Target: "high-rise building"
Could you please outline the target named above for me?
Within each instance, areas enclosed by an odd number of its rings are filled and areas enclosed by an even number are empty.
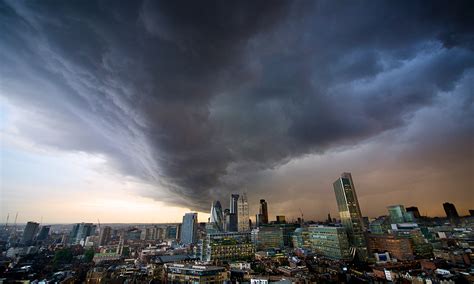
[[[214,201],[211,207],[210,219],[210,223],[213,225],[216,230],[220,232],[224,231],[224,220],[222,207],[220,202],[218,201]]]
[[[264,199],[260,199],[259,218],[259,222],[256,223],[258,224],[268,224],[268,207],[267,203]]]
[[[342,225],[343,225],[347,232],[351,246],[356,249],[357,252],[360,259],[365,259],[367,256],[367,247],[364,234],[365,230],[363,220],[352,177],[350,173],[342,173],[340,178],[337,179],[333,184],[334,189],[338,206],[338,209]]]
[[[398,260],[414,260],[414,253],[412,243],[408,238],[397,237],[396,235],[390,234],[370,234],[368,238],[368,248],[371,253],[378,253],[389,252],[392,257]]]
[[[49,235],[50,230],[50,226],[42,226],[40,230],[36,239],[38,240],[36,241],[43,241],[47,239]]]
[[[470,209],[472,210],[469,210],[469,213],[471,217],[474,216],[474,210]]]
[[[445,203],[443,203],[443,207],[446,213],[447,218],[450,219],[454,220],[459,218],[459,217],[458,213],[454,204],[447,202]]]
[[[23,232],[23,234],[21,238],[20,243],[24,244],[28,244],[32,242],[37,232],[39,227],[39,223],[33,222],[27,222],[26,226]]]
[[[418,208],[414,206],[410,207],[407,207],[406,210],[407,212],[411,212],[412,213],[414,218],[418,219],[421,218],[421,215]]]
[[[238,203],[239,195],[237,194],[231,194],[230,203],[230,213],[232,213],[237,214],[238,208]]]
[[[183,219],[181,231],[181,242],[186,245],[193,244],[197,241],[197,232],[198,220],[197,222],[198,214],[196,213],[186,213],[183,217]]]
[[[239,197],[237,205],[237,211],[238,231],[241,232],[245,232],[250,230],[249,221],[249,208],[247,198],[245,193],[240,196]]]
[[[107,245],[110,239],[111,233],[111,227],[107,226],[100,229],[99,241],[99,245],[102,246],[103,246]]]

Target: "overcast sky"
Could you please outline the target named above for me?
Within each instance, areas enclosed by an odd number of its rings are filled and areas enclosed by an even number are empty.
[[[418,206],[422,214],[444,216],[442,202],[454,202],[461,215],[474,208],[474,12],[473,1],[118,1],[0,1],[0,76],[1,208],[2,220],[18,212],[20,221],[73,222],[82,221],[121,222],[173,222],[181,220],[183,213],[192,210],[208,213],[213,200],[220,200],[227,208],[230,192],[248,192],[251,216],[258,211],[257,203],[262,197],[268,201],[270,214],[297,218],[303,210],[306,219],[324,219],[328,213],[337,216],[332,182],[344,171],[352,172],[363,215],[374,217],[387,213],[385,207],[395,204]],[[208,215],[200,213],[200,220],[206,220]]]

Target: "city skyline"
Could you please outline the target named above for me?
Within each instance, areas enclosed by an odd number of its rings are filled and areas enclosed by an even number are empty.
[[[472,99],[474,73],[473,24],[465,1],[456,5],[440,2],[427,3],[417,2],[389,2],[349,3],[281,1],[277,3],[242,1],[231,3],[181,3],[138,1],[120,3],[63,1],[59,2],[0,1],[0,31],[5,38],[0,45],[0,75],[0,221],[5,223],[8,214],[11,224],[18,211],[18,222],[65,223],[87,222],[120,223],[152,223],[181,222],[184,213],[197,212],[200,223],[208,221],[211,201],[219,200],[225,210],[231,194],[246,194],[248,214],[254,222],[263,198],[268,204],[269,220],[280,214],[295,219],[304,214],[306,220],[325,220],[327,215],[339,216],[332,183],[341,172],[350,172],[354,177],[362,217],[375,217],[387,214],[387,207],[393,205],[416,206],[422,215],[445,217],[444,202],[453,203],[460,216],[468,215],[474,200],[474,106]]]

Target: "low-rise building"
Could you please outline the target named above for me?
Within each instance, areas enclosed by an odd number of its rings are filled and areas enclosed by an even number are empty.
[[[166,278],[169,283],[207,283],[211,284],[218,283],[222,283],[228,280],[228,274],[224,267],[214,266],[206,266],[187,264],[165,264],[166,274]]]

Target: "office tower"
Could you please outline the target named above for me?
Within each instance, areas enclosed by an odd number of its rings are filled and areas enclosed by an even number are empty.
[[[79,243],[87,237],[91,235],[95,232],[95,226],[91,223],[79,223],[74,225],[72,232],[71,230],[71,235],[70,242],[74,244],[78,244]]]
[[[237,214],[238,208],[238,203],[239,195],[237,194],[231,194],[230,203],[230,213],[232,213]]]
[[[110,239],[111,233],[111,227],[107,226],[102,228],[101,227],[99,238],[99,244],[100,246],[104,246],[107,245]]]
[[[469,210],[469,213],[471,217],[474,216],[474,210],[470,209],[472,210]]]
[[[338,209],[342,224],[346,230],[349,238],[349,242],[353,248],[355,248],[361,259],[365,259],[367,256],[367,252],[366,241],[364,235],[365,230],[363,220],[352,177],[350,173],[343,173],[333,184],[334,189],[338,206]]]
[[[181,242],[186,245],[193,244],[197,241],[197,232],[198,220],[197,222],[198,214],[196,213],[186,213],[183,217],[182,227],[181,232]]]
[[[414,214],[411,212],[407,212],[404,206],[402,205],[393,205],[387,207],[391,221],[394,224],[409,222],[413,222],[414,220]]]
[[[42,226],[40,230],[36,239],[38,241],[43,241],[47,239],[49,235],[50,230],[50,226]]]
[[[267,203],[264,199],[260,199],[259,218],[260,223],[263,224],[268,224],[268,207]]]
[[[37,232],[39,227],[39,223],[33,222],[27,222],[27,223],[20,241],[21,244],[28,244],[32,242]]]
[[[237,205],[237,213],[238,231],[241,232],[245,232],[250,230],[249,221],[249,210],[247,198],[245,193],[239,197]]]
[[[368,249],[370,253],[378,253],[389,252],[392,257],[402,261],[409,260],[413,260],[415,256],[412,243],[409,238],[404,238],[391,234],[370,234],[368,237]]]
[[[413,206],[411,207],[407,207],[406,210],[407,212],[411,212],[412,213],[414,218],[418,219],[421,218],[421,215],[417,207]]]
[[[276,223],[278,224],[282,224],[286,223],[286,217],[283,215],[278,215],[280,216],[276,216]]]
[[[459,216],[454,204],[447,202],[445,203],[443,203],[443,207],[446,213],[447,218],[450,219],[454,220],[459,218]]]
[[[222,207],[220,201],[216,201],[212,204],[210,216],[210,221],[217,231],[221,232],[224,231],[224,221]]]
[[[309,232],[310,244],[313,251],[326,257],[334,259],[350,259],[351,257],[349,240],[345,229],[341,227],[333,227],[314,225],[310,225],[308,228]]]

